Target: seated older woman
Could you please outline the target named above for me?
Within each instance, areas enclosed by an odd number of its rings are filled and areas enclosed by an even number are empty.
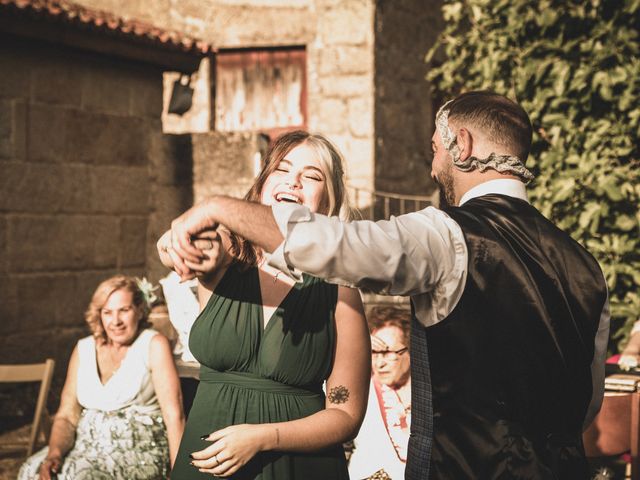
[[[59,478],[64,479],[166,479],[175,456],[184,427],[184,423],[179,382],[168,339],[147,327],[148,306],[145,297],[135,279],[119,275],[104,281],[97,287],[85,316],[93,335],[79,340],[72,354],[58,412],[55,417],[48,447],[28,458],[19,473],[18,480]]]
[[[349,475],[352,480],[372,479],[381,480],[391,479],[396,480],[404,479],[411,414],[410,362],[408,349],[410,317],[409,311],[395,307],[377,307],[367,316],[372,342],[372,363],[373,371],[366,415],[359,433],[354,442],[354,449],[349,462]]]

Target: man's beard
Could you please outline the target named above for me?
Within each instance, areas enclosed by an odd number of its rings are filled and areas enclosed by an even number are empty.
[[[452,173],[452,165],[450,165],[434,179],[439,188],[439,208],[443,208],[455,206],[456,204],[454,189],[454,181]]]

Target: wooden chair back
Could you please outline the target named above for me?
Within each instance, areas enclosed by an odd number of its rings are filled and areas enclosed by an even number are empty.
[[[47,359],[45,362],[36,364],[0,365],[0,383],[11,383],[40,382],[40,386],[33,420],[28,441],[24,443],[4,443],[0,446],[3,449],[26,449],[27,457],[33,453],[40,431],[44,434],[45,442],[48,437],[50,432],[51,424],[50,418],[46,409],[46,402],[51,385],[55,364],[54,359]]]

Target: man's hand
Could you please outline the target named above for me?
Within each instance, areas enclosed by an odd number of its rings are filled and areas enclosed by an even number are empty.
[[[203,259],[203,252],[193,245],[193,238],[203,231],[208,230],[216,230],[219,224],[223,225],[228,231],[241,237],[268,252],[273,252],[284,240],[283,236],[269,206],[243,200],[218,195],[209,198],[194,206],[172,222],[171,231],[172,247],[182,259],[197,263]]]
[[[194,247],[202,252],[204,257],[198,264],[185,259],[184,264],[198,277],[214,272],[221,266],[225,257],[224,247],[222,243],[220,233],[214,230],[207,230],[198,234],[199,235],[191,240]]]
[[[213,206],[214,199],[210,199],[196,205],[174,220],[171,225],[171,244],[174,251],[182,260],[197,264],[201,263],[205,256],[202,250],[193,245],[193,238],[205,230],[215,230],[218,225],[210,216],[210,212]]]
[[[189,267],[184,262],[181,257],[177,255],[172,245],[171,234],[172,234],[171,230],[167,230],[158,240],[156,245],[158,254],[162,264],[166,267],[175,271],[183,281],[188,280],[195,277],[195,272],[191,271]]]
[[[215,230],[207,230],[192,238],[192,243],[195,248],[202,252],[203,258],[198,262],[192,262],[181,257],[173,247],[171,236],[172,232],[168,229],[157,242],[157,248],[160,259],[164,266],[174,270],[180,277],[184,281],[211,273],[220,267],[225,257],[224,247],[221,240],[220,233]]]

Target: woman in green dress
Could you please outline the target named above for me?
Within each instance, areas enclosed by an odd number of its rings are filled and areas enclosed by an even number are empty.
[[[347,479],[348,475],[342,444],[356,435],[365,413],[370,373],[369,338],[359,291],[330,284],[305,274],[297,282],[267,264],[262,253],[254,246],[219,229],[215,232],[202,232],[192,243],[203,252],[201,263],[193,263],[179,257],[171,245],[171,235],[168,231],[157,243],[162,262],[174,269],[185,279],[197,274],[202,310],[191,331],[189,344],[191,351],[201,364],[200,383],[187,423],[172,476],[176,479],[194,479],[214,476],[238,479],[282,480]],[[329,141],[321,136],[299,131],[286,134],[276,140],[268,153],[264,168],[246,198],[268,205],[290,202],[306,205],[311,212],[334,214],[349,212],[341,156]]]

